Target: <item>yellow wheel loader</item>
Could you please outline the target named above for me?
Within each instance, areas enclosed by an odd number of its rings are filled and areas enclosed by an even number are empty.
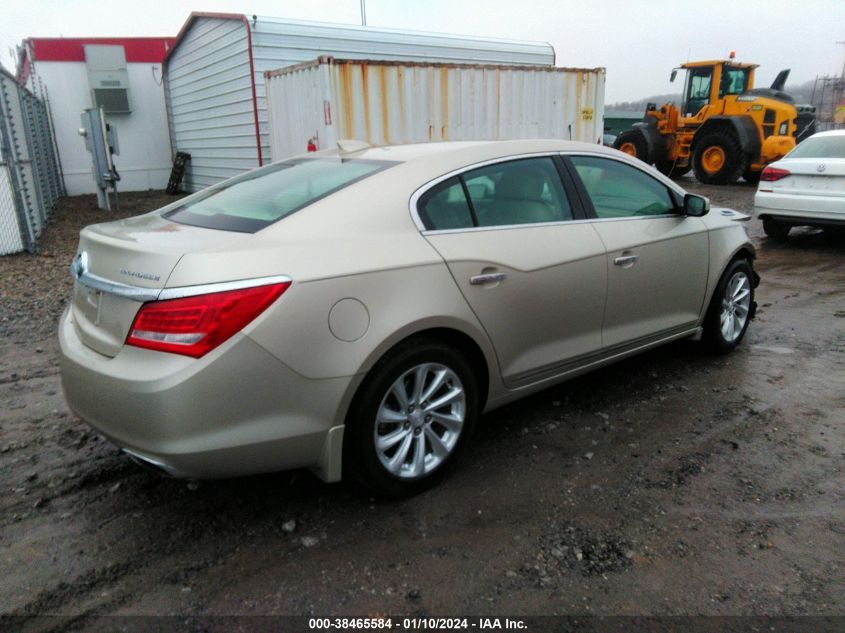
[[[679,70],[687,71],[680,109],[673,102],[658,107],[649,103],[643,120],[617,136],[614,147],[657,167],[663,174],[678,177],[693,169],[697,180],[707,184],[730,184],[741,178],[756,184],[764,167],[782,157],[798,143],[815,132],[815,107],[807,105],[796,105],[793,98],[783,89],[790,70],[781,71],[770,88],[753,88],[755,64],[739,63],[731,59],[685,63],[672,71],[670,81],[674,81]]]

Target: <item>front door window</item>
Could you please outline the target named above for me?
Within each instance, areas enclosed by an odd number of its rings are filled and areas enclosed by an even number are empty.
[[[601,219],[670,214],[678,211],[678,204],[671,194],[667,186],[651,176],[636,168],[616,160],[587,156],[572,156],[571,160],[592,202],[596,216]]]

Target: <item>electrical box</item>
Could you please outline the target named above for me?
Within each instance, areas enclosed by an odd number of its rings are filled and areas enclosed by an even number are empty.
[[[129,93],[129,82],[124,47],[119,45],[85,45],[84,49],[88,76],[94,109],[102,107],[106,114],[127,114],[131,112]]]
[[[113,160],[113,155],[119,155],[119,149],[116,129],[106,121],[104,112],[102,108],[84,110],[81,116],[81,126],[78,133],[85,139],[86,148],[92,155],[93,161],[92,172],[97,186],[98,204],[101,209],[110,210],[111,206],[108,195],[109,187],[117,194],[117,182],[121,179]]]

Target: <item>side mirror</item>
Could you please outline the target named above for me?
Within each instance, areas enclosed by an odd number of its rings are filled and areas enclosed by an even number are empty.
[[[710,202],[708,198],[694,194],[687,193],[684,197],[683,208],[684,215],[695,217],[702,217],[708,213],[710,209]]]
[[[673,69],[671,72],[670,77],[670,83],[674,82],[677,76],[677,69]]]

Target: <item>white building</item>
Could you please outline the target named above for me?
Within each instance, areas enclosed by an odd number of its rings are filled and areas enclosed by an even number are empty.
[[[114,160],[121,177],[118,191],[162,189],[166,186],[172,163],[166,111],[162,83],[162,62],[175,39],[146,37],[142,38],[30,38],[24,41],[19,60],[18,81],[49,100],[65,188],[69,196],[95,192],[91,158],[79,133],[81,112],[100,103],[106,108],[108,122],[118,130],[119,153]]]

